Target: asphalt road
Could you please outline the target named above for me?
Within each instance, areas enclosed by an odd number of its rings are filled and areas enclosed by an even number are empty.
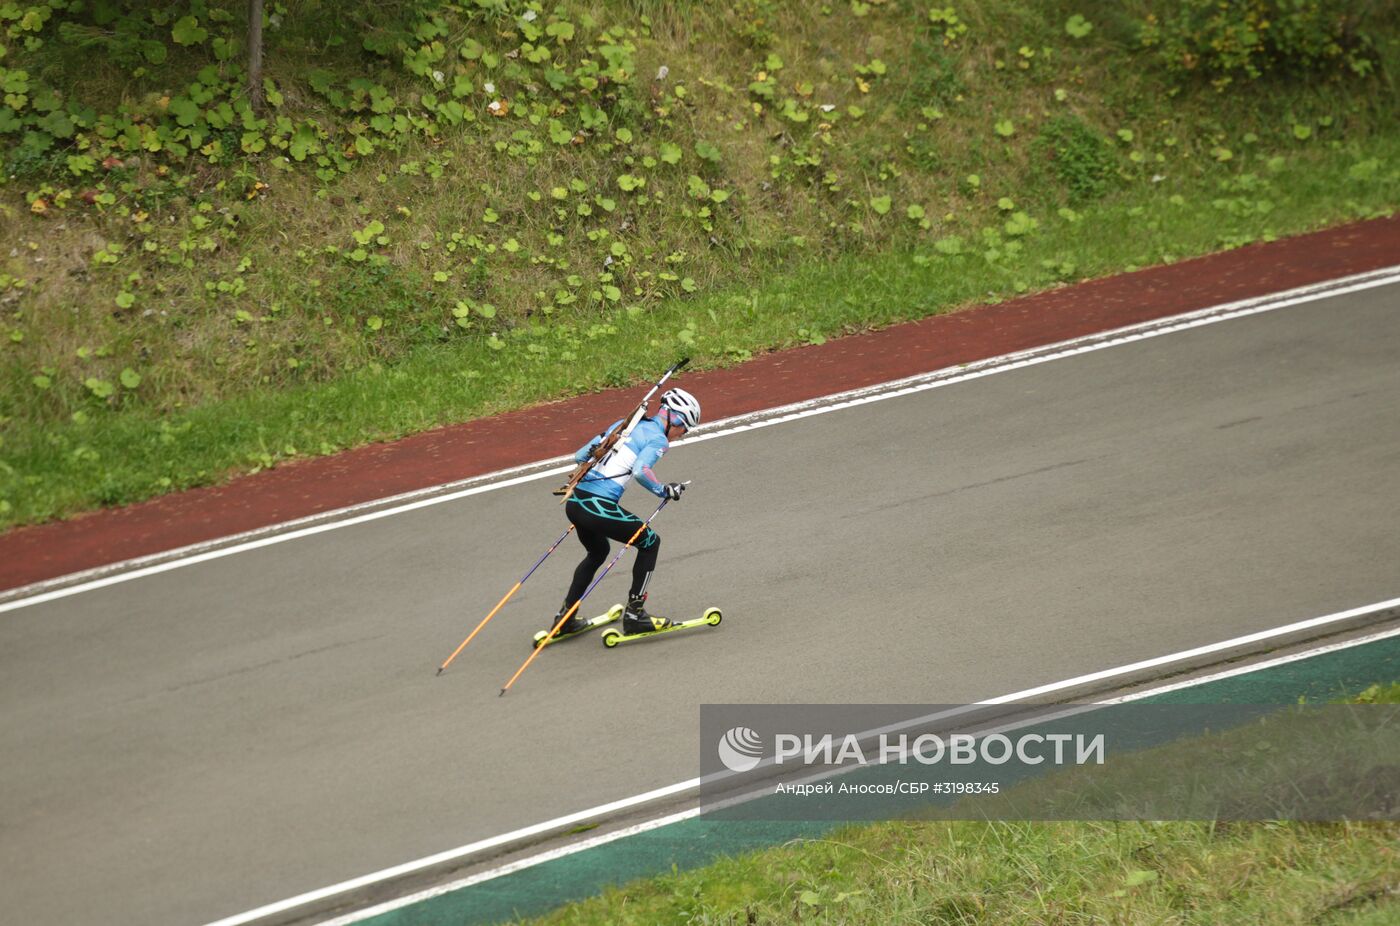
[[[1391,597],[1400,582],[1400,288],[1394,284],[671,450],[659,472],[695,485],[655,523],[664,539],[652,610],[686,618],[719,604],[725,624],[611,651],[586,638],[547,650],[505,699],[496,693],[528,652],[529,637],[554,611],[580,551],[572,538],[442,678],[434,669],[565,526],[545,479],[255,550],[0,615],[0,908],[10,922],[199,924],[521,826],[696,776],[698,702],[956,702],[976,700]],[[624,594],[630,559],[599,590],[595,613]],[[654,503],[635,486],[626,502],[646,514]],[[605,422],[579,422],[580,441]]]

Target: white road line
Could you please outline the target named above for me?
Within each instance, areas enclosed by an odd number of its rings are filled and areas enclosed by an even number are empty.
[[[1165,694],[1200,685],[1208,681],[1216,681],[1260,671],[1320,655],[1400,636],[1400,627],[1394,627],[1361,637],[1327,645],[1301,652],[1221,671],[1204,677],[1191,679],[1154,688],[1149,691],[1135,693],[1098,702],[1105,705],[1131,702],[1150,696]]]
[[[217,921],[208,926],[236,926],[374,884],[516,841],[585,822],[598,816],[685,791],[699,785],[695,779],[571,814],[379,871]]]
[[[723,420],[697,429],[697,434],[675,442],[675,447],[696,443],[916,393],[1216,323],[1400,282],[1400,265],[1272,294],[1237,301],[955,367]],[[248,533],[255,538],[225,546],[222,540],[187,548],[191,555],[157,554],[159,563],[127,569],[141,561],[120,563],[11,591],[9,600],[0,601],[1,614],[192,565],[375,520],[563,473],[572,468],[571,458],[559,457],[472,479],[472,487],[433,495],[455,482],[409,494],[431,496],[357,515],[351,512],[392,502],[384,499],[302,520],[335,520],[289,531],[286,524]],[[26,592],[62,582],[62,587],[27,595]],[[85,574],[102,575],[91,580],[67,584]],[[549,467],[522,475],[509,476],[539,466]]]
[[[1128,703],[1149,697],[1238,675],[1259,671],[1269,667],[1352,646],[1400,635],[1400,627],[1370,635],[1296,654],[1192,679],[1182,683],[1154,688],[1113,699],[1085,704],[1069,704],[1050,714],[1036,714],[1026,719],[1001,720],[994,719],[981,726],[957,728],[960,733],[980,737],[995,733],[1005,733],[1066,718],[1094,713],[1108,706]],[[964,713],[976,708],[972,706],[943,712],[851,734],[857,740],[863,742],[880,735],[920,728],[927,728],[933,721]],[[858,772],[867,766],[847,765],[831,770],[823,770],[788,782],[795,785],[820,782],[828,779]],[[770,794],[770,785],[764,785],[739,796],[728,798],[712,806],[716,808],[733,807]],[[772,761],[766,759],[760,766],[769,765]],[[907,755],[909,750],[903,749],[898,754]],[[876,764],[883,764],[886,760],[882,758]]]
[[[616,841],[696,817],[702,812],[697,807],[611,832],[539,854],[443,885],[392,900],[318,924],[318,926],[346,926],[398,909],[409,906],[480,883]]]
[[[537,835],[563,829],[656,800],[698,789],[702,780],[696,778],[513,831],[304,894],[217,921],[207,926],[239,926],[322,900]],[[1310,630],[1375,612],[1400,608],[1399,597],[1113,668],[1079,676],[993,698],[933,716],[939,718],[985,706],[1028,700],[1073,688],[1244,646],[1302,631]],[[696,808],[600,836],[494,869],[428,892],[425,897],[472,884],[630,835],[699,814]],[[1304,653],[1130,695],[1109,703],[1119,703],[1307,657]],[[1400,627],[1357,640],[1334,644],[1309,652],[1316,654],[1400,634]]]

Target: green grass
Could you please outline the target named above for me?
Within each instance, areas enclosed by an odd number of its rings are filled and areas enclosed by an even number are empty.
[[[1349,700],[1356,703],[1371,704],[1400,704],[1400,682],[1396,682],[1386,686],[1374,685]]]
[[[1013,820],[894,822],[845,827],[828,835],[723,859],[704,867],[609,888],[600,896],[563,907],[530,923],[581,926],[596,924],[702,923],[985,924],[1110,923],[1121,924],[1256,923],[1336,926],[1400,922],[1400,823],[1235,822],[1017,822]],[[1103,769],[1073,769],[1012,787],[997,798],[977,798],[979,813],[1016,817],[1015,806],[1049,808],[1064,800],[1077,807],[1097,794],[1113,806],[1113,794],[1162,794],[1202,786],[1229,801],[1249,794],[1248,781],[1262,795],[1290,795],[1302,779],[1312,788],[1323,787],[1316,775],[1339,746],[1326,738],[1337,729],[1331,717],[1287,716],[1146,751]],[[1346,701],[1367,704],[1400,704],[1400,683],[1373,686]],[[1312,749],[1291,773],[1294,750],[1254,749],[1255,744],[1280,741]],[[1342,778],[1387,760],[1385,751],[1367,757],[1357,769],[1334,769]],[[1239,757],[1240,766],[1222,762],[1222,756]],[[1351,793],[1341,778],[1331,786]],[[1214,768],[1197,779],[1191,770]],[[1226,763],[1239,778],[1222,774]]]
[[[227,479],[229,475],[605,386],[638,383],[685,351],[704,369],[765,351],[1393,210],[1400,202],[1400,130],[1393,119],[1400,27],[1392,13],[1374,16],[1376,77],[1271,75],[1218,92],[1206,81],[1180,83],[1137,38],[1153,2],[1085,12],[1067,4],[980,0],[956,6],[956,25],[904,2],[815,6],[754,0],[730,6],[571,2],[535,18],[574,23],[579,35],[554,47],[552,63],[527,64],[517,19],[429,4],[349,5],[340,19],[303,0],[269,34],[269,75],[285,98],[253,137],[270,145],[261,155],[177,153],[169,108],[212,52],[206,45],[172,46],[167,62],[134,71],[44,33],[36,50],[11,41],[0,67],[27,67],[70,99],[168,133],[142,136],[147,149],[85,130],[90,152],[120,154],[111,170],[67,168],[63,149],[38,157],[21,146],[3,152],[11,169],[0,188],[0,296],[0,529]],[[436,61],[448,81],[469,80],[469,122],[424,121],[424,93],[447,93],[407,64],[424,51],[416,42],[371,53],[355,40],[417,9],[454,49],[479,41],[502,52],[495,67],[452,53]],[[392,114],[425,126],[373,130],[373,154],[345,155],[370,112],[343,107],[317,88],[324,78],[345,92],[359,78],[393,97]],[[320,125],[322,153],[299,163],[280,156],[274,117]],[[622,63],[598,89],[547,89],[547,66],[587,72],[607,52]],[[217,63],[216,92],[237,95],[237,61]],[[1082,11],[1095,25],[1085,37],[1069,35],[1065,20]],[[488,104],[509,98],[509,115],[492,117]]]
[[[1200,923],[1337,924],[1395,922],[1400,906],[1395,898],[1399,827],[1392,824],[1248,824],[1226,827],[1203,823],[892,823],[840,830],[821,840],[807,840],[718,862],[705,868],[625,885],[530,922],[540,924],[747,924],[802,923],[897,924]]]
[[[471,338],[418,348],[393,364],[373,363],[327,382],[239,393],[185,410],[158,411],[137,405],[112,415],[88,414],[80,421],[8,426],[0,472],[1,524],[27,523],[215,481],[234,471],[254,470],[296,457],[320,453],[605,387],[640,382],[647,371],[664,368],[681,352],[694,354],[698,368],[730,364],[764,350],[807,343],[1056,285],[1063,278],[1091,277],[1206,253],[1241,242],[1310,230],[1400,204],[1400,172],[1347,180],[1349,168],[1372,159],[1400,165],[1399,135],[1308,151],[1271,165],[1263,155],[1243,161],[1241,172],[1192,184],[1160,184],[1079,209],[1073,221],[1051,213],[1032,236],[1003,239],[994,260],[975,226],[960,230],[961,254],[949,255],[933,247],[853,256],[809,264],[748,287],[710,290],[685,299],[669,299],[644,312],[615,312],[512,329],[495,338]],[[981,228],[1004,228],[1004,218]]]

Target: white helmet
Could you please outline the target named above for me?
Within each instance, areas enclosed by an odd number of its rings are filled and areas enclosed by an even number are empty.
[[[700,404],[694,396],[684,390],[677,388],[672,388],[662,396],[661,405],[671,412],[673,420],[681,424],[688,430],[692,429],[700,422],[701,410]]]

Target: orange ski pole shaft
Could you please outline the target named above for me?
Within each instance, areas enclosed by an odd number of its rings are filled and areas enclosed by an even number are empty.
[[[436,674],[440,676],[443,672],[465,648],[483,627],[496,615],[507,602],[567,537],[576,527],[572,525],[554,542],[540,559],[531,568],[506,594],[438,669]]]
[[[655,518],[670,500],[664,499],[653,513],[646,519],[603,571],[588,587],[580,598],[560,617],[547,636],[535,649],[501,690],[499,696],[503,696],[562,627],[575,613],[584,599],[591,593],[632,545],[648,528],[651,520]]]

